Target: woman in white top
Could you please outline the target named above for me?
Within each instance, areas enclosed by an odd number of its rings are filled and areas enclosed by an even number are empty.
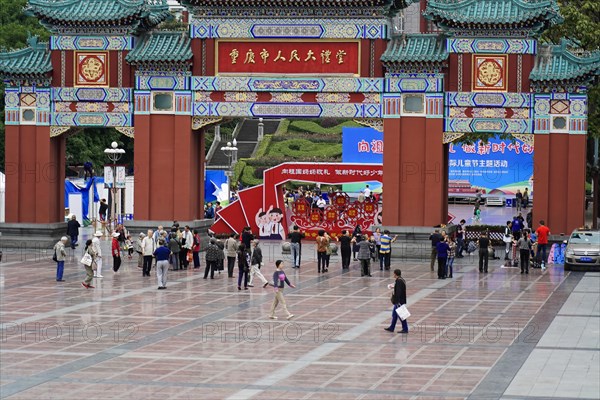
[[[142,241],[142,252],[144,260],[143,263],[143,276],[150,276],[150,273],[152,265],[152,260],[153,256],[156,246],[155,242],[153,239],[153,231],[148,229],[147,235]]]

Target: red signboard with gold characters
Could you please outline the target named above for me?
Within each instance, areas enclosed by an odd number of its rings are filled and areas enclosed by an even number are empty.
[[[229,74],[262,75],[266,74],[317,75],[360,75],[360,46],[359,41],[292,41],[240,41],[218,40],[216,48],[217,58],[216,74]]]
[[[76,76],[75,83],[76,86],[108,86],[108,52],[76,52],[75,57],[75,62],[76,66],[75,71]]]

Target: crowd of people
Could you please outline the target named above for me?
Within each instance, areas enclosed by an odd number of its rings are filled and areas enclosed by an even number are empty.
[[[287,208],[292,208],[294,202],[303,199],[308,203],[311,208],[317,208],[323,210],[329,205],[331,205],[335,197],[336,196],[345,195],[341,189],[330,186],[327,190],[322,190],[320,186],[316,186],[313,188],[306,188],[300,185],[297,189],[285,188],[284,193],[285,204]],[[358,193],[357,200],[360,202],[370,201],[376,203],[382,199],[382,193],[375,194],[370,188],[369,184],[366,184],[364,188]]]
[[[167,289],[167,272],[200,268],[200,233],[187,226],[181,227],[175,220],[169,231],[162,227],[139,234],[138,238],[133,240],[123,225],[117,225],[111,236],[112,271],[119,274],[122,254],[126,252],[130,259],[137,253],[137,265],[142,271],[142,277],[149,277],[154,266],[159,290]],[[224,241],[212,236],[204,249],[205,259],[204,279],[215,279],[215,274],[225,270],[226,264],[228,278],[235,278],[234,271],[237,263],[237,290],[242,291],[254,287],[254,281],[259,280],[262,288],[273,287],[275,296],[268,317],[276,320],[275,311],[281,305],[288,319],[294,317],[287,308],[283,292],[285,285],[294,287],[284,272],[284,261],[278,259],[270,282],[263,273],[264,262],[260,241],[254,237],[250,227],[245,227],[240,235],[232,234]],[[329,272],[331,256],[334,250],[333,241],[338,242],[341,255],[341,266],[343,270],[350,269],[351,259],[360,263],[361,276],[372,277],[371,264],[378,262],[380,271],[390,271],[392,244],[398,239],[387,230],[382,231],[378,227],[369,236],[358,225],[352,230],[343,230],[340,236],[331,235],[324,230],[319,230],[314,241],[317,258],[317,274]],[[464,250],[470,253],[478,250],[480,273],[488,273],[491,241],[487,233],[483,232],[478,239],[467,242],[464,218],[450,236],[445,229],[437,229],[430,235],[431,247],[431,259],[430,266],[432,273],[437,262],[437,279],[453,278],[454,258],[462,258]],[[541,260],[541,269],[545,269],[544,263],[550,231],[542,220],[535,231],[527,227],[531,224],[520,213],[511,221],[507,221],[504,233],[505,251],[505,261],[514,263],[520,261],[521,273],[529,274],[529,262],[531,258]],[[98,230],[86,243],[81,261],[87,271],[82,287],[93,289],[93,280],[102,278],[103,258],[100,242],[103,232]],[[67,233],[54,247],[54,260],[57,264],[56,280],[63,283],[64,265],[67,254],[66,247],[77,247],[80,226],[75,218],[70,218]],[[406,318],[399,317],[399,309],[406,305],[406,284],[398,268],[394,273],[394,283],[388,286],[393,292],[391,299],[393,304],[392,319],[387,331],[394,331],[398,318],[402,321],[402,333],[409,333]],[[287,236],[290,243],[293,269],[300,269],[302,260],[302,246],[308,237],[295,225]],[[519,210],[527,204],[522,201]]]

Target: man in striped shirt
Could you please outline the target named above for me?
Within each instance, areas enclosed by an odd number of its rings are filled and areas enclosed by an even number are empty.
[[[380,238],[381,244],[379,258],[380,256],[380,270],[383,270],[385,265],[385,270],[389,270],[391,262],[391,243],[397,240],[397,235],[392,238],[389,230],[384,230],[384,234]]]

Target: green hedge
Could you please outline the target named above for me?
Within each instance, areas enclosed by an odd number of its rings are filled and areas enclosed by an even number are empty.
[[[270,147],[268,151],[268,155],[275,156],[290,157],[294,158],[311,156],[318,157],[340,158],[342,154],[342,144],[333,144],[326,146],[324,144],[314,143],[305,139],[291,139],[286,141],[274,143]]]
[[[256,159],[257,158],[249,159],[245,159],[246,165],[258,168],[263,167],[273,167],[286,162],[308,162],[312,163],[321,162],[331,162],[332,157],[300,157],[294,158],[278,156],[269,155]]]
[[[291,121],[287,119],[283,119],[280,123],[276,132],[275,135],[279,135],[287,133],[289,128],[290,122]]]
[[[266,154],[269,147],[272,141],[273,137],[273,135],[265,135],[260,143],[258,148],[254,156],[254,158],[258,158],[262,157]]]
[[[271,142],[282,142],[293,139],[305,139],[315,143],[341,143],[342,139],[341,135],[329,135],[315,134],[297,133],[293,132],[285,135],[273,136]]]
[[[233,173],[233,182],[237,182],[239,181],[246,166],[247,165],[245,160],[243,159],[239,159],[235,165]]]
[[[251,166],[246,166],[243,171],[241,178],[241,181],[244,186],[255,186],[263,183],[263,180],[254,176],[255,168]]]
[[[338,135],[342,133],[342,127],[361,127],[361,125],[353,121],[349,120],[339,124],[333,127],[327,128],[322,127],[318,123],[311,121],[301,120],[292,121],[289,125],[289,131],[304,132],[320,134],[338,134]]]

